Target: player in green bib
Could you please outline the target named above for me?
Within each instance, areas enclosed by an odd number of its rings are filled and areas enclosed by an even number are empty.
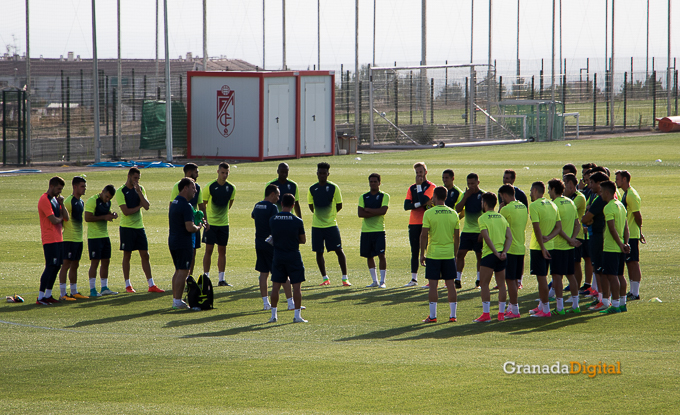
[[[623,192],[621,202],[627,211],[627,221],[630,233],[629,244],[631,249],[625,260],[630,282],[630,291],[626,296],[628,300],[640,300],[639,290],[641,279],[641,271],[639,261],[639,243],[645,244],[646,241],[641,231],[642,224],[641,207],[641,199],[638,193],[630,184],[631,175],[627,170],[616,171],[616,184]]]
[[[211,265],[211,260],[215,244],[218,248],[218,265],[219,279],[218,286],[232,286],[225,280],[226,258],[226,249],[229,238],[229,211],[233,205],[236,191],[234,185],[227,180],[230,173],[230,164],[223,162],[219,164],[217,172],[218,178],[210,182],[204,187],[205,191],[203,195],[206,206],[205,217],[206,222],[205,231],[203,237],[203,242],[206,246],[203,262],[203,270],[205,275],[209,276]]]
[[[342,286],[351,286],[347,273],[346,257],[342,247],[341,237],[336,219],[338,213],[343,207],[340,189],[335,183],[328,181],[330,165],[325,162],[317,163],[317,174],[318,182],[309,187],[307,197],[309,209],[313,213],[312,226],[312,250],[316,255],[317,264],[322,277],[321,286],[330,286],[330,280],[326,272],[324,253],[324,245],[328,252],[332,251],[336,253],[342,274]]]
[[[497,201],[496,195],[490,192],[486,192],[482,196],[483,213],[478,220],[481,235],[484,241],[484,246],[482,252],[482,258],[480,266],[480,283],[483,314],[473,322],[490,322],[490,294],[489,285],[492,277],[495,273],[496,284],[499,290],[498,298],[499,304],[498,321],[505,321],[505,307],[507,298],[505,278],[505,272],[507,260],[507,256],[512,244],[512,234],[509,224],[501,214],[494,211]]]
[[[530,195],[532,202],[529,206],[529,213],[533,230],[530,242],[530,271],[537,279],[540,299],[538,307],[530,311],[531,316],[542,317],[550,317],[551,313],[548,300],[549,292],[547,281],[548,270],[551,257],[549,252],[553,249],[554,245],[553,239],[558,235],[561,229],[561,220],[557,206],[544,197],[545,191],[545,184],[540,181],[532,183]]]
[[[563,284],[562,277],[566,276],[571,294],[572,304],[571,312],[580,313],[578,293],[579,287],[574,275],[574,263],[575,247],[581,244],[575,237],[581,228],[577,208],[571,199],[563,196],[564,190],[564,183],[558,179],[553,179],[548,182],[548,191],[553,203],[557,206],[560,215],[562,226],[561,230],[554,240],[554,248],[550,252],[551,258],[550,269],[556,301],[556,308],[552,313],[556,315],[565,315],[563,300]]]
[[[526,227],[528,220],[528,210],[526,205],[515,199],[515,191],[513,185],[505,184],[499,190],[499,194],[504,204],[499,213],[505,218],[509,225],[512,237],[512,243],[507,253],[507,262],[505,276],[509,299],[509,306],[504,315],[505,319],[521,318],[518,306],[518,290],[521,285],[521,281],[524,269],[525,247],[525,237]]]
[[[615,198],[617,188],[613,181],[605,181],[600,184],[600,196],[606,204],[604,211],[606,226],[604,232],[603,257],[602,263],[603,277],[607,279],[609,284],[603,284],[603,302],[605,306],[611,305],[599,313],[612,314],[627,310],[626,305],[626,281],[623,273],[626,254],[630,254],[629,235],[629,229],[626,218],[627,214],[626,210],[622,203]],[[611,294],[611,304],[607,304],[609,296]]]
[[[105,186],[102,192],[89,198],[85,205],[85,212],[84,216],[85,220],[88,224],[87,235],[89,256],[91,261],[89,273],[90,297],[99,297],[103,295],[114,295],[119,293],[113,291],[108,288],[108,279],[110,260],[112,251],[111,244],[106,223],[118,218],[118,214],[111,211],[111,200],[115,197],[116,190],[114,186],[110,184]],[[101,285],[101,292],[97,292],[95,285],[97,273],[97,271],[101,262],[101,267],[99,270]]]
[[[68,220],[63,220],[63,264],[59,274],[60,290],[61,294],[59,299],[63,301],[74,301],[77,299],[86,299],[90,297],[79,294],[77,287],[77,273],[83,250],[83,220],[84,204],[82,197],[86,191],[86,180],[80,176],[75,176],[72,180],[73,193],[64,200],[64,207],[69,211]],[[71,295],[67,295],[66,286],[67,273],[70,284]]]
[[[456,277],[456,268],[455,257],[460,243],[459,230],[459,219],[457,213],[445,205],[447,194],[447,188],[440,186],[434,189],[432,201],[434,206],[424,212],[422,229],[419,243],[420,247],[420,264],[426,267],[426,277],[429,282],[429,315],[423,322],[429,323],[437,322],[438,280],[444,280],[448,293],[448,300],[450,307],[450,313],[449,322],[457,322],[457,295],[454,281]]]
[[[142,268],[148,283],[148,292],[155,293],[163,293],[164,291],[156,286],[153,280],[149,259],[148,242],[143,223],[142,209],[147,210],[151,207],[144,188],[139,183],[141,172],[135,167],[131,167],[128,173],[126,183],[116,191],[116,200],[122,212],[122,218],[120,222],[120,249],[123,253],[122,266],[127,293],[133,293],[137,291],[131,286],[130,275],[130,259],[133,251],[139,251]]]
[[[375,287],[386,288],[385,282],[386,274],[386,259],[385,255],[386,245],[386,241],[384,217],[387,212],[389,205],[390,195],[380,190],[381,176],[377,173],[373,173],[369,175],[369,183],[370,191],[360,196],[358,203],[358,216],[362,218],[362,224],[360,244],[360,256],[367,258],[367,263],[372,280],[372,283],[366,287]],[[376,255],[379,259],[380,283],[378,283],[375,260],[373,260]]]

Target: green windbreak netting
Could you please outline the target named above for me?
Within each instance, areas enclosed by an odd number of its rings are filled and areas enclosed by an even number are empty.
[[[506,100],[499,103],[501,114],[506,115],[522,115],[526,116],[526,138],[534,138],[535,141],[547,141],[549,136],[548,133],[548,127],[552,118],[553,131],[552,140],[557,141],[564,139],[564,119],[563,115],[564,108],[563,103],[559,102],[532,100]],[[522,118],[505,118],[506,127],[519,137],[524,137],[524,123]]]
[[[166,148],[166,105],[165,101],[154,101],[148,100],[143,102],[140,142],[140,149],[151,150],[160,150]],[[172,126],[173,148],[187,148],[187,113],[183,102],[172,101]]]

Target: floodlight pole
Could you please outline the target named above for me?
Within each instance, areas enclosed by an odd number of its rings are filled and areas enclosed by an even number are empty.
[[[156,87],[158,87],[159,79],[159,42],[159,0],[156,0],[156,37],[155,48],[156,46],[155,55],[155,77]]]
[[[649,60],[649,0],[647,0],[647,21],[646,42],[646,74],[645,83],[646,86],[649,77],[649,64],[648,66]],[[648,88],[645,86],[645,90],[646,89]]]
[[[491,114],[491,103],[492,93],[491,88],[492,84],[495,85],[495,67],[493,73],[493,80],[492,77],[491,65],[492,61],[492,0],[489,0],[489,11],[488,54],[488,60],[487,83],[487,107],[486,109],[488,114]],[[489,139],[489,133],[490,121],[487,115],[485,118],[485,139]]]
[[[520,73],[519,51],[519,45],[520,23],[520,0],[517,0],[517,35],[516,44],[517,42],[516,49],[516,64],[517,68],[516,71],[517,81],[515,82],[519,83]]]
[[[265,57],[266,53],[265,42],[265,0],[263,0],[262,3],[262,48],[263,52],[262,63],[262,69],[265,70]]]
[[[165,46],[165,63],[166,103],[166,157],[168,162],[173,162],[173,147],[172,128],[171,95],[170,72],[169,47],[168,26],[168,19],[167,6],[168,0],[164,0],[164,24]]]
[[[421,3],[421,65],[427,65],[427,19],[426,6],[427,0],[422,0]],[[426,88],[427,84],[427,69],[423,68],[420,70],[421,78],[420,86],[421,94],[421,99],[423,122],[423,131],[426,131],[427,121],[427,92]]]
[[[203,63],[202,61],[204,71],[207,71],[207,0],[203,0]]]
[[[375,60],[376,40],[376,1],[378,0],[374,0],[373,3],[373,42],[372,65],[375,66]]]
[[[25,130],[26,144],[24,150],[27,156],[28,163],[31,161],[31,105],[30,101],[31,93],[31,79],[30,56],[30,41],[29,18],[29,0],[26,0],[26,53],[26,73],[27,77],[25,99],[26,97],[26,121]]]
[[[282,0],[282,70],[286,71],[286,24],[285,20],[286,16],[285,7],[285,0]]]
[[[321,49],[320,44],[320,0],[317,0],[317,70],[321,70],[320,63],[320,53]]]
[[[117,118],[117,124],[118,124],[116,137],[113,137],[116,143],[116,147],[121,153],[122,147],[122,97],[123,93],[122,86],[122,73],[121,50],[121,32],[120,25],[121,27],[120,10],[120,0],[117,0],[117,47],[118,51],[117,70],[117,94],[116,110],[118,115]],[[114,154],[114,157],[119,157],[121,154]]]
[[[470,139],[472,140],[474,137],[474,95],[475,85],[474,66],[472,66],[473,60],[473,55],[474,47],[473,49],[474,33],[474,0],[471,0],[471,26],[470,49],[470,74],[469,79],[470,79],[468,96],[469,100],[468,112],[466,115],[468,118],[470,130]]]
[[[670,117],[671,113],[671,50],[671,0],[668,0],[668,22],[667,45],[667,81],[666,85],[667,89],[667,117]]]
[[[361,115],[359,111],[359,99],[360,101],[359,92],[359,20],[359,0],[355,0],[355,71],[354,94],[354,128],[355,136],[358,142],[360,136],[359,125],[359,119]]]
[[[615,125],[614,114],[614,85],[615,51],[614,44],[615,46],[615,0],[612,0],[612,26],[611,37],[612,41],[610,69],[609,90],[610,121],[610,130],[613,131]]]
[[[99,98],[99,90],[98,67],[97,52],[96,29],[96,21],[95,4],[96,0],[91,0],[92,8],[92,33],[93,55],[93,104],[95,153],[95,162],[98,163],[101,161],[101,150],[100,127]]]

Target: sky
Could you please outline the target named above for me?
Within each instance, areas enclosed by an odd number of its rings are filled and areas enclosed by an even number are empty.
[[[208,56],[241,59],[259,66],[263,65],[263,4],[266,52],[264,56],[265,69],[282,69],[282,0],[207,0]],[[427,60],[428,64],[470,62],[471,5],[474,1],[474,63],[487,63],[489,36],[489,0],[428,0],[427,5]],[[31,57],[57,58],[71,51],[83,58],[92,58],[92,0],[29,0]],[[375,0],[375,65],[418,65],[421,59],[421,0]],[[585,59],[590,58],[591,69],[601,67],[605,61],[605,3],[608,7],[608,27],[611,32],[611,8],[614,0],[563,0],[562,5],[562,55],[572,72],[585,65]],[[355,52],[355,0],[318,0],[320,5],[320,69],[353,69]],[[520,0],[519,54],[523,69],[539,67],[543,57],[546,72],[550,70],[551,48],[552,2],[548,0]],[[308,69],[317,64],[317,0],[286,0],[286,64],[291,69]],[[154,58],[156,53],[156,3],[152,0],[121,0],[121,53],[123,58]],[[638,67],[643,67],[646,52],[647,0],[617,0],[615,4],[615,46],[616,68],[629,67],[631,56],[636,59]],[[169,54],[173,60],[189,52],[202,57],[202,0],[168,0]],[[501,71],[514,71],[517,48],[517,0],[495,0],[492,5],[492,56]],[[25,0],[0,0],[0,42],[4,53],[8,47],[16,46],[20,55],[26,51]],[[660,69],[666,66],[668,22],[668,0],[650,0],[649,57],[656,57],[655,68]],[[116,0],[98,0],[96,4],[97,44],[99,58],[117,58]],[[373,58],[374,0],[359,0],[359,64],[371,63]],[[672,46],[672,56],[680,56],[680,24],[671,30],[677,40]],[[559,66],[559,0],[554,0],[558,9],[556,17],[556,66]],[[160,0],[160,58],[164,56],[162,1]],[[680,5],[676,2],[671,14],[674,22],[680,22]],[[606,49],[611,53],[611,35]]]

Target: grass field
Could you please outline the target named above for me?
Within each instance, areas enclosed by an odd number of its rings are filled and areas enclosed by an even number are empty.
[[[265,324],[270,314],[262,311],[254,265],[252,206],[262,198],[263,184],[275,177],[277,162],[245,163],[232,167],[230,179],[238,189],[231,215],[231,237],[228,249],[227,278],[234,288],[216,288],[215,310],[202,312],[171,311],[171,293],[148,295],[138,258],[133,257],[132,280],[139,292],[46,307],[34,305],[43,262],[36,205],[52,174],[0,177],[0,295],[24,295],[27,304],[0,303],[0,360],[3,364],[1,408],[4,412],[81,413],[464,413],[677,413],[680,357],[680,292],[677,275],[680,263],[678,134],[571,142],[526,144],[509,146],[429,150],[329,158],[332,180],[341,187],[345,204],[338,217],[353,287],[342,287],[335,255],[326,256],[332,287],[319,287],[320,278],[309,245],[301,247],[308,280],[303,285],[303,315],[310,323],[292,325],[292,312],[279,312],[279,324]],[[458,323],[421,324],[428,313],[427,292],[421,288],[400,288],[409,278],[408,215],[401,207],[406,188],[413,182],[412,163],[426,160],[432,181],[440,183],[441,170],[453,167],[460,187],[467,172],[478,172],[483,190],[497,190],[505,167],[518,171],[517,185],[527,191],[531,182],[559,176],[562,164],[592,161],[614,170],[627,168],[643,200],[644,233],[648,242],[641,250],[643,300],[629,303],[627,313],[608,316],[592,313],[548,319],[528,318],[537,296],[535,279],[527,276],[520,297],[521,319],[479,326],[471,321],[481,313],[481,300],[475,287],[470,255],[459,294]],[[382,189],[393,196],[387,217],[388,257],[387,290],[363,288],[370,280],[364,260],[359,257],[360,220],[356,215],[357,197],[368,189],[367,175],[375,170],[383,176]],[[173,269],[167,246],[167,209],[171,187],[182,175],[181,169],[143,170],[141,179],[153,207],[144,216],[154,278],[161,288],[169,289]],[[590,364],[620,362],[620,375],[507,375],[502,369],[506,360],[534,366],[585,360]],[[126,177],[123,170],[105,171],[83,168],[88,181],[88,197],[108,184],[122,185]],[[315,181],[316,159],[290,160],[291,176],[304,190]],[[109,285],[113,290],[124,291],[119,251],[114,251]],[[199,184],[214,179],[216,165],[200,162]],[[88,263],[80,266],[79,288],[86,292]],[[440,292],[439,318],[449,315],[444,291]],[[303,202],[303,218],[310,235],[311,215]],[[113,247],[119,245],[116,227],[111,231]],[[492,294],[492,311],[498,306]],[[657,296],[664,302],[647,302]],[[61,175],[69,181],[75,173]]]

